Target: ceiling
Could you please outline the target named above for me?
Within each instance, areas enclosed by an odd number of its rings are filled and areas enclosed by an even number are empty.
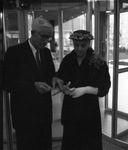
[[[45,7],[52,10],[63,9],[76,6],[79,5],[87,3],[87,0],[68,0],[67,2],[64,0],[4,0],[4,5],[5,9],[13,9],[21,7],[19,8],[24,9],[42,9],[42,7]]]
[[[53,20],[54,21],[54,25],[57,25],[58,23],[58,12],[59,10],[63,10],[63,20],[64,22],[77,17],[86,12],[86,6],[87,0],[79,0],[79,3],[78,0],[72,0],[73,2],[69,2],[72,1],[70,0],[69,1],[68,3],[63,3],[61,1],[65,1],[63,0],[59,0],[61,3],[58,3],[53,0],[29,0],[29,2],[28,4],[28,0],[19,0],[19,2],[17,5],[16,1],[18,0],[5,0],[5,4],[4,8],[7,10],[26,10],[30,12],[31,14],[32,10],[34,12],[34,16],[36,17],[40,16],[40,15],[49,20]],[[21,1],[25,1],[24,2],[22,5]],[[54,1],[54,2],[50,3],[49,1]],[[47,1],[47,3],[44,2]],[[83,1],[85,2],[80,2]],[[75,1],[77,1],[76,3]]]
[[[78,3],[74,3],[66,4],[68,3],[63,4],[59,5],[61,4],[53,4],[52,7],[50,5],[52,4],[47,4],[45,3],[42,7],[42,9],[40,10],[35,10],[34,13],[35,17],[37,17],[41,15],[45,18],[47,18],[49,20],[54,20],[56,26],[57,23],[58,25],[58,12],[59,10],[63,10],[63,20],[64,22],[77,17],[86,12],[86,5],[84,4]]]
[[[34,12],[34,16],[37,17],[41,15],[45,18],[49,20],[53,20],[55,25],[58,24],[58,12],[61,10],[63,10],[63,20],[64,22],[70,20],[79,16],[82,14],[86,13],[87,7],[87,1],[89,0],[68,0],[68,2],[67,2],[64,0],[4,0],[4,8],[7,10],[19,10],[23,11],[26,10],[31,13],[32,12]],[[107,0],[106,1],[100,0],[101,3],[100,4],[102,8],[106,8],[107,4]],[[128,0],[120,0],[121,3],[128,3]]]
[[[46,3],[42,2],[40,3],[42,4],[33,2],[30,7],[32,8],[30,9],[39,9],[39,8],[44,10],[45,9],[51,10],[66,9],[75,7],[80,6],[87,3],[84,3],[86,2],[80,3],[76,2],[78,3],[74,2],[76,3]]]

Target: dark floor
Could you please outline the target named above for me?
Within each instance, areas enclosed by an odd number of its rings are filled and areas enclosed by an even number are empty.
[[[61,114],[62,101],[61,100],[63,95],[59,94],[58,95],[53,97],[53,121],[52,128],[53,144],[53,150],[61,150],[61,142],[60,140],[56,140],[62,138],[63,128],[63,127],[60,122]],[[102,130],[106,135],[111,136],[111,115],[106,113],[105,114],[104,107],[104,100],[100,100],[101,115],[102,123]],[[109,143],[103,139],[103,145],[104,149],[102,150],[125,150],[118,147],[113,146]],[[5,120],[5,116],[4,119],[3,124],[4,122],[3,128],[4,126],[3,135],[4,142],[3,145],[3,150],[8,150],[7,143],[6,125]],[[128,121],[120,119],[118,123],[119,129],[118,129],[120,132],[126,128],[127,130],[128,128]],[[128,135],[125,135],[125,139],[122,139],[128,142]],[[16,146],[14,143],[14,150],[16,150]]]
[[[52,150],[61,150],[61,141],[53,141],[53,143]],[[9,150],[7,143],[4,143],[3,146],[3,150]],[[16,145],[17,144],[13,144],[13,150],[17,150]]]
[[[103,140],[103,150],[128,150],[128,148],[124,148],[114,145],[109,142],[105,140]],[[61,150],[61,141],[53,141],[53,143],[52,150]],[[8,146],[7,148],[7,143],[3,143],[5,144],[3,145],[3,147],[4,145],[3,150],[9,150]],[[16,144],[14,144],[14,146],[13,150],[16,150]]]

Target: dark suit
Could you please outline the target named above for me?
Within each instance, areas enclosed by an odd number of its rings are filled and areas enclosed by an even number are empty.
[[[17,138],[17,142],[19,142],[19,145],[20,149],[24,149],[20,147],[27,141],[27,144],[31,143],[32,144],[26,146],[28,146],[28,148],[35,149],[41,149],[50,150],[51,148],[51,134],[52,112],[52,105],[51,92],[47,92],[46,94],[40,94],[36,89],[34,83],[40,81],[46,82],[47,84],[51,85],[52,79],[54,75],[55,71],[54,66],[51,55],[49,49],[45,48],[41,51],[42,69],[40,70],[37,66],[34,56],[27,41],[23,43],[16,46],[10,47],[5,54],[4,65],[5,71],[5,80],[4,87],[7,92],[11,93],[11,106],[13,126],[16,130]],[[19,138],[23,136],[26,135],[26,141],[21,142],[25,138],[21,139]],[[50,147],[45,147],[47,145]]]

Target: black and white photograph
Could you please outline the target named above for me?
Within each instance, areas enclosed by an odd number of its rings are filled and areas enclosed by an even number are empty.
[[[0,128],[0,147],[4,150],[128,150],[128,0],[37,0],[4,0],[0,5],[0,79],[1,113],[0,117],[1,121]]]

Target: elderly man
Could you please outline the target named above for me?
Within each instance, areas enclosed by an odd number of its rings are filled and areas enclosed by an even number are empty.
[[[13,126],[16,132],[17,150],[52,150],[52,137],[51,133],[52,115],[52,107],[51,90],[53,89],[52,84],[61,84],[57,78],[54,78],[55,72],[54,65],[52,59],[51,54],[49,49],[45,47],[47,43],[51,40],[53,33],[53,28],[51,24],[44,18],[38,17],[33,21],[32,26],[31,36],[28,40],[21,44],[14,46],[10,47],[5,54],[4,61],[4,67],[5,79],[4,84],[5,82],[4,89],[10,93],[11,99],[11,104],[12,120]]]
[[[67,55],[63,59],[58,72],[58,77],[62,79],[64,83],[70,85],[70,87],[63,87],[63,93],[65,93],[64,98],[62,109],[62,122],[64,129],[62,144],[62,150],[102,150],[102,141],[101,126],[100,109],[99,111],[98,97],[103,97],[108,93],[110,86],[110,78],[106,62],[99,58],[91,47],[90,42],[93,38],[89,31],[83,30],[77,30],[69,37],[73,42],[74,49]]]

